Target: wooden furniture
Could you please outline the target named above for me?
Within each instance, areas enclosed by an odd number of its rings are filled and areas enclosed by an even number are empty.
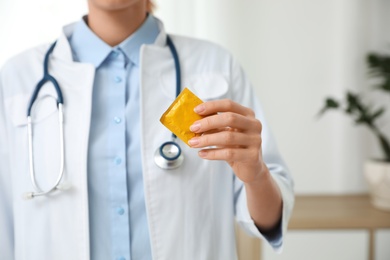
[[[297,196],[293,214],[289,226],[289,230],[318,230],[353,229],[357,230],[366,229],[369,233],[369,251],[368,260],[375,260],[375,230],[383,228],[390,228],[390,212],[382,211],[374,208],[370,203],[368,195],[351,195],[347,196]]]
[[[293,213],[289,225],[289,230],[344,230],[348,229],[361,230],[367,230],[369,233],[369,251],[368,260],[375,260],[375,230],[390,228],[390,212],[382,211],[376,209],[371,206],[368,195],[363,195],[322,196],[297,196]],[[242,232],[237,232],[239,260],[260,260],[259,254],[261,245],[259,240],[246,237]]]

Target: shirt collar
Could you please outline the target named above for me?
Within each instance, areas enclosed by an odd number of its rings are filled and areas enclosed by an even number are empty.
[[[159,34],[160,30],[157,21],[152,15],[148,15],[148,16],[142,25],[131,35],[121,43],[115,47],[111,47],[102,40],[89,28],[84,19],[83,19],[76,24],[74,31],[69,40],[72,50],[74,60],[87,63],[92,63],[97,68],[102,64],[107,57],[112,51],[120,49],[126,56],[130,60],[137,66],[139,66],[140,49],[143,44],[153,44]]]

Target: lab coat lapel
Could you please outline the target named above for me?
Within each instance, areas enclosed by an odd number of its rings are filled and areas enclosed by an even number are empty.
[[[160,33],[154,45],[144,45],[141,47],[140,64],[140,75],[141,121],[143,140],[142,145],[144,146],[142,150],[145,154],[143,161],[144,165],[151,162],[154,163],[150,159],[150,154],[153,154],[152,150],[160,145],[162,140],[170,140],[171,133],[159,122],[159,119],[162,114],[169,106],[172,100],[163,94],[161,86],[161,75],[165,73],[171,73],[174,69],[174,64],[171,53],[166,45],[166,34],[162,25],[159,21]]]
[[[83,259],[90,259],[89,252],[88,197],[87,172],[88,150],[92,97],[95,68],[92,64],[86,64],[78,63],[73,61],[71,49],[68,41],[66,37],[67,30],[71,30],[72,28],[67,27],[59,39],[53,53],[50,66],[51,73],[58,81],[61,87],[64,98],[64,124],[65,146],[65,173],[72,185],[72,189],[73,199],[70,198],[69,203],[78,203],[74,207],[81,211],[79,213],[76,209],[73,221],[77,227],[68,227],[78,229],[71,233],[77,233],[80,237]]]
[[[160,231],[158,220],[161,216],[158,208],[161,203],[159,196],[164,196],[164,193],[159,192],[160,187],[157,182],[166,180],[168,176],[164,176],[164,172],[154,164],[153,156],[156,150],[162,142],[161,140],[170,141],[171,134],[159,121],[160,116],[169,105],[172,100],[168,99],[162,92],[162,88],[159,86],[161,74],[167,70],[172,70],[174,66],[171,54],[165,45],[166,39],[166,35],[160,22],[160,33],[154,45],[145,45],[141,47],[140,64],[140,80],[141,116],[141,144],[144,185],[146,208],[147,212],[153,259],[163,259],[163,253],[158,246],[163,238]]]
[[[178,139],[177,141],[181,147],[185,159],[180,168],[169,170],[163,170],[156,165],[153,157],[156,151],[163,143],[171,140],[172,133],[160,123],[160,118],[163,113],[170,105],[175,98],[175,83],[171,85],[172,91],[172,95],[168,95],[164,92],[163,83],[161,79],[165,76],[175,76],[175,67],[171,52],[166,44],[166,33],[161,25],[160,33],[155,44],[143,46],[141,50],[140,85],[141,95],[141,144],[145,197],[153,259],[172,259],[190,259],[185,257],[185,246],[188,241],[183,238],[183,232],[177,228],[184,226],[185,212],[180,210],[180,206],[173,211],[171,205],[184,205],[185,193],[182,189],[189,180],[188,168],[199,162],[190,158],[190,154],[195,154],[188,146]],[[177,241],[174,243],[165,242],[167,241]],[[186,202],[190,204],[193,202],[188,200]],[[160,245],[164,242],[164,246]]]

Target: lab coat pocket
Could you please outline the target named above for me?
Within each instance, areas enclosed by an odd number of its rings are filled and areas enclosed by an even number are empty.
[[[202,100],[205,101],[216,100],[226,98],[228,90],[228,82],[224,75],[216,73],[214,74],[199,74],[189,77],[183,79],[182,85],[182,89],[186,87],[189,89]],[[163,93],[173,101],[175,97],[175,88],[176,84],[174,75],[168,74],[162,74],[160,79]]]
[[[5,99],[5,107],[8,115],[14,126],[19,127],[27,125],[27,110],[30,100],[30,95],[22,94]],[[39,123],[53,114],[57,111],[57,106],[56,101],[49,93],[44,95],[40,95],[34,103],[31,114],[32,118],[32,122],[35,124]]]
[[[228,91],[228,83],[226,79],[223,75],[219,74],[206,74],[202,75],[199,75],[189,80],[188,88],[196,94],[201,100],[205,101],[216,100],[225,98]]]

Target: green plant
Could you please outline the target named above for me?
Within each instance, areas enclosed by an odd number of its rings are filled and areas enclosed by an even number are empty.
[[[351,93],[353,92],[347,92],[344,99],[340,101],[330,97],[326,98],[324,107],[320,110],[320,116],[329,110],[339,110],[343,111],[354,120],[357,125],[366,125],[377,138],[383,153],[385,161],[390,162],[390,141],[380,130],[377,123],[378,119],[385,113],[385,107],[376,108],[376,109],[369,105],[366,105],[361,99],[361,94]],[[371,76],[380,79],[380,83],[374,87],[375,90],[379,90],[390,94],[390,57],[372,53],[367,56],[367,63],[369,70]]]

